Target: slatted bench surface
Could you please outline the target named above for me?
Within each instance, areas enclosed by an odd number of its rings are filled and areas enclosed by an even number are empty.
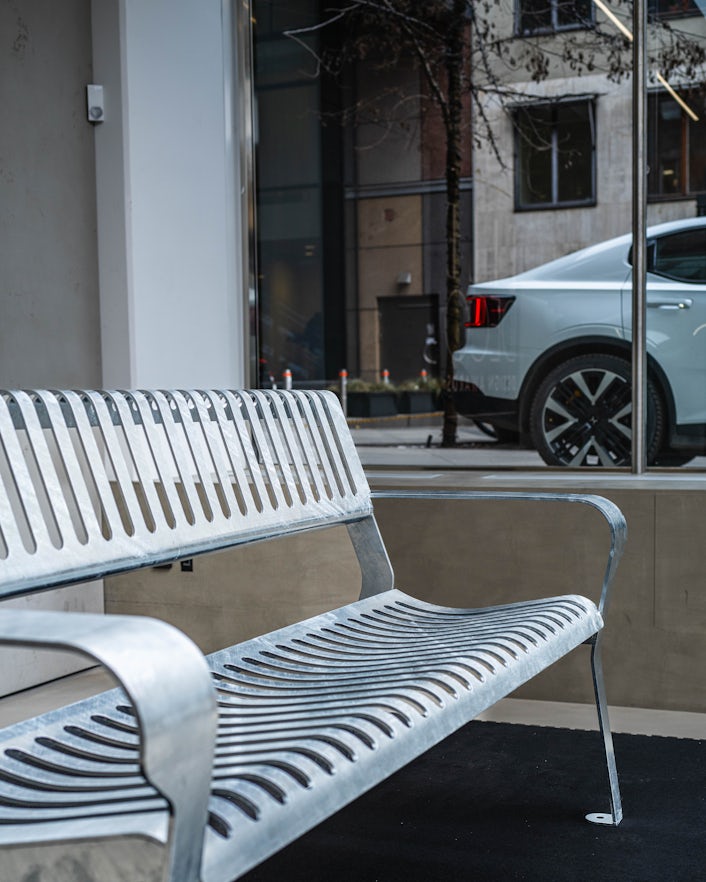
[[[602,630],[602,616],[593,601],[574,595],[477,610],[448,609],[419,601],[388,585],[383,548],[376,546],[370,491],[340,408],[328,393],[220,392],[152,393],[9,393],[0,398],[0,471],[9,499],[0,509],[0,581],[7,596],[251,541],[332,524],[347,523],[364,571],[363,596],[358,602],[208,656],[208,665],[218,707],[215,756],[205,791],[202,880],[231,881],[423,752],[578,645],[591,639]],[[142,703],[172,676],[171,694],[178,696],[182,649],[176,648],[144,692],[139,658],[111,664],[132,698],[118,689],[54,713],[0,732],[0,854],[13,843],[66,842],[101,836],[149,836],[160,842],[174,839],[173,816],[192,791],[168,792],[169,767],[144,755],[153,726],[172,760],[171,774],[190,765],[190,751],[203,747],[143,712]],[[173,858],[171,879],[194,878],[188,840]],[[571,497],[601,509],[615,534],[620,519],[609,503],[588,497]],[[617,560],[613,546],[601,606]]]

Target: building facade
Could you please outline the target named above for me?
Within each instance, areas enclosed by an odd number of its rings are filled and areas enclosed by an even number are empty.
[[[497,4],[498,38],[524,48],[531,42],[545,47],[551,60],[545,78],[534,82],[531,68],[521,65],[503,76],[515,86],[514,100],[500,102],[489,93],[483,107],[495,135],[495,145],[480,143],[473,156],[475,282],[509,276],[607,238],[631,231],[633,130],[631,77],[615,80],[606,75],[611,65],[608,43],[591,63],[587,47],[584,64],[578,70],[562,59],[567,36],[576,40],[598,28],[609,37],[621,25],[628,34],[633,23],[623,10],[615,23],[591,3],[542,3],[520,0],[514,4]],[[649,128],[640,135],[648,140],[649,168],[648,224],[696,215],[698,198],[706,193],[706,140],[703,83],[678,72],[672,77],[677,99],[659,83],[655,64],[650,69],[648,104]],[[689,3],[655,2],[649,9],[657,24],[668,22],[673,28],[704,41],[704,19],[696,5]],[[650,34],[650,48],[655,49],[662,38],[657,27]],[[630,65],[629,40],[624,40],[623,63]]]

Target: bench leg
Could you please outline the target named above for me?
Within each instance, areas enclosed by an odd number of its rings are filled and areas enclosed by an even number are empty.
[[[593,823],[618,826],[623,816],[619,784],[612,737],[610,728],[604,682],[602,660],[600,643],[601,635],[598,635],[592,647],[591,654],[591,664],[599,725],[604,745],[610,787],[611,801],[611,813],[603,813],[599,812],[588,814],[585,818]]]

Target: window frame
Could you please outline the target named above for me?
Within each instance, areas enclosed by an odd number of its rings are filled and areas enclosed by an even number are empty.
[[[687,9],[672,11],[659,11],[659,0],[648,0],[648,15],[655,20],[660,21],[693,17],[702,15],[697,5],[694,9]],[[520,0],[516,0],[519,4]]]
[[[554,101],[541,101],[516,106],[512,111],[514,136],[514,212],[521,212],[593,207],[597,204],[596,134],[596,96],[568,96]],[[552,178],[552,199],[548,202],[526,204],[521,201],[521,185],[522,167],[521,158],[522,136],[519,130],[518,117],[520,113],[534,108],[549,107],[555,112],[561,105],[586,105],[588,109],[588,116],[591,133],[590,156],[590,182],[591,196],[585,199],[560,201],[558,197],[559,189],[559,167],[558,160],[559,152],[557,146],[558,129],[556,117],[552,121],[552,152],[551,156]]]
[[[596,22],[595,9],[595,4],[590,3],[588,19],[566,24],[559,24],[559,6],[562,0],[546,0],[550,7],[551,25],[534,28],[521,28],[523,0],[514,0],[513,33],[515,37],[539,36],[576,30],[580,30],[594,27]]]
[[[682,185],[678,193],[665,193],[655,192],[651,189],[655,184],[655,179],[651,179],[650,175],[652,162],[659,159],[659,141],[657,131],[659,120],[659,108],[661,99],[673,100],[664,88],[648,89],[647,96],[647,144],[648,166],[647,200],[651,203],[692,200],[706,194],[706,187],[702,189],[693,189],[690,182],[691,172],[690,154],[691,146],[690,128],[691,121],[687,113],[680,107],[680,160],[683,171],[681,176]],[[656,162],[654,167],[658,169],[660,163]]]

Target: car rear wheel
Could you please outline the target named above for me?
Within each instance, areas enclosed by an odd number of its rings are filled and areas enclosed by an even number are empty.
[[[542,459],[550,465],[615,467],[629,465],[631,461],[632,427],[631,373],[629,363],[615,355],[588,354],[570,359],[553,369],[538,388],[530,410],[530,429],[533,442]],[[664,408],[658,392],[653,383],[647,380],[647,462],[654,462],[664,434]]]

